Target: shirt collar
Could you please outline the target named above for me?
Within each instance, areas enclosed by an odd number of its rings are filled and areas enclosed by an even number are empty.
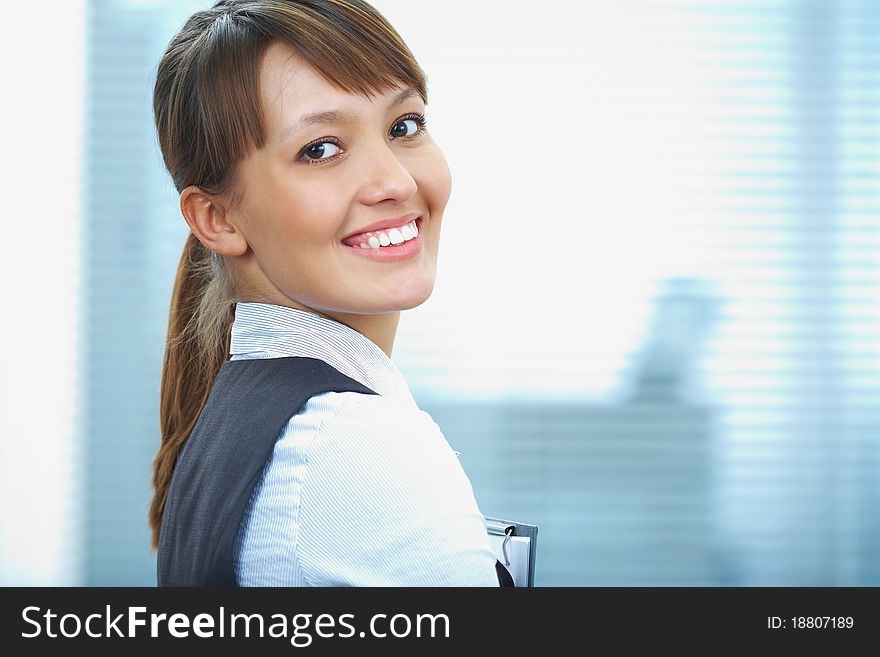
[[[359,332],[338,321],[311,312],[279,305],[259,302],[237,302],[231,333],[230,351],[233,360],[244,358],[272,358],[298,356],[317,358],[383,396],[398,400],[412,407],[416,404],[402,375],[394,363],[380,347]]]

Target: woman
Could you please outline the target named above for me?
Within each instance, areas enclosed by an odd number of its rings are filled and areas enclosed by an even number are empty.
[[[425,75],[397,33],[373,7],[359,0],[225,0],[192,16],[170,43],[158,69],[154,93],[155,123],[164,160],[179,193],[181,210],[191,230],[179,267],[172,300],[161,392],[162,445],[154,461],[154,495],[150,517],[161,585],[328,586],[495,586],[510,583],[493,552],[469,481],[435,422],[417,406],[390,356],[401,310],[421,305],[433,290],[442,217],[452,186],[447,162],[426,129],[424,111],[427,100]]]

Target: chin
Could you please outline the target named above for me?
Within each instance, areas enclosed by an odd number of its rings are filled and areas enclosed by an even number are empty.
[[[405,310],[417,307],[421,305],[431,296],[434,286],[434,278],[432,278],[417,282],[411,280],[404,287],[404,289],[397,288],[396,293],[390,294],[386,304],[389,311],[400,310]]]
[[[430,293],[422,296],[415,300],[411,300],[404,304],[399,307],[398,310],[406,310],[410,309],[415,308],[421,305],[430,297]]]

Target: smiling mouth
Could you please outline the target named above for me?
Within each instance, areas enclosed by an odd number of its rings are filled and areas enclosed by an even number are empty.
[[[386,248],[393,247],[403,244],[419,237],[421,233],[421,217],[418,217],[410,222],[399,227],[374,231],[370,231],[345,239],[342,244],[355,248],[380,250]]]
[[[420,217],[415,222],[416,232],[408,239],[403,239],[404,232],[397,233],[398,229],[389,229],[375,232],[385,233],[384,239],[390,240],[388,246],[383,246],[380,240],[375,235],[369,238],[368,243],[358,241],[357,245],[348,244],[352,240],[347,240],[342,243],[344,250],[363,261],[372,261],[373,263],[386,264],[405,262],[417,257],[424,249]],[[408,235],[409,229],[404,229]],[[360,240],[362,236],[355,236]],[[389,237],[387,233],[394,234]]]

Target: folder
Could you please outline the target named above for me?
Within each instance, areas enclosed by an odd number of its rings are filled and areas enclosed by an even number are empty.
[[[536,559],[537,526],[493,517],[484,516],[491,544],[498,560],[505,566],[510,573],[516,587],[534,587],[534,575]]]

